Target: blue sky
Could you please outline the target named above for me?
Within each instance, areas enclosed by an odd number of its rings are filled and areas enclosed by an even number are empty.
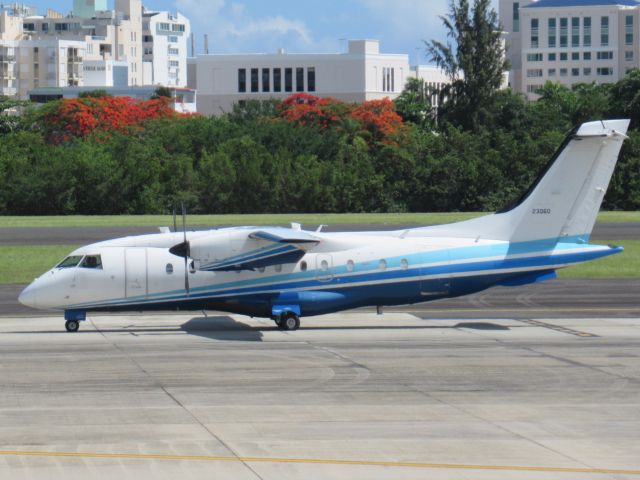
[[[143,4],[149,9],[178,11],[190,18],[200,52],[203,34],[209,34],[210,53],[273,52],[281,46],[288,52],[338,52],[345,49],[345,38],[372,38],[381,40],[381,50],[385,53],[408,53],[412,64],[428,63],[424,53],[423,39],[444,39],[445,34],[438,16],[446,13],[448,0],[214,0],[143,0]],[[44,13],[47,7],[66,13],[72,10],[73,0],[26,0],[25,3],[36,6],[39,13]],[[113,0],[109,0],[109,7],[113,7]]]

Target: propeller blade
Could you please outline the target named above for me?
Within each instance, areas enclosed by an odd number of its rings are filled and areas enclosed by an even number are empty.
[[[185,284],[185,289],[188,297],[190,293],[189,282],[189,276],[188,261],[190,254],[190,246],[187,240],[186,229],[186,208],[184,202],[181,205],[182,210],[183,230],[183,236],[184,240],[183,245],[184,250]]]
[[[177,230],[176,213],[176,208],[174,204],[173,211],[173,224],[174,228],[173,232],[176,232]]]

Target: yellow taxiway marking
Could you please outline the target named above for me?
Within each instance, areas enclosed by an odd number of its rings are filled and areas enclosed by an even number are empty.
[[[452,464],[392,461],[321,459],[287,458],[214,456],[186,455],[141,454],[129,453],[65,452],[41,451],[0,451],[0,456],[68,457],[77,458],[100,458],[146,460],[178,460],[212,462],[272,463],[305,464],[339,465],[352,466],[396,467],[434,469],[506,471],[522,471],[568,473],[606,474],[629,475],[640,475],[640,469],[625,469],[566,467],[523,466],[493,465]]]

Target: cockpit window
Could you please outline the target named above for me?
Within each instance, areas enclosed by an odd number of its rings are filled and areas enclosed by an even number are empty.
[[[67,257],[61,262],[55,267],[57,268],[71,268],[77,266],[80,261],[82,258],[82,256],[71,256]]]
[[[101,255],[86,255],[80,266],[83,268],[98,269],[102,269]]]

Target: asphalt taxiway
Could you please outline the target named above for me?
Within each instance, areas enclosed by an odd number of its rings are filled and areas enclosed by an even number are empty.
[[[0,319],[0,478],[109,478],[366,479],[613,479],[640,478],[640,315],[558,318],[474,315],[473,320],[454,318],[423,319],[412,311],[378,314],[356,311],[303,319],[303,328],[294,332],[279,332],[270,321],[225,315],[91,315],[76,334],[66,333],[60,317],[5,317]]]

